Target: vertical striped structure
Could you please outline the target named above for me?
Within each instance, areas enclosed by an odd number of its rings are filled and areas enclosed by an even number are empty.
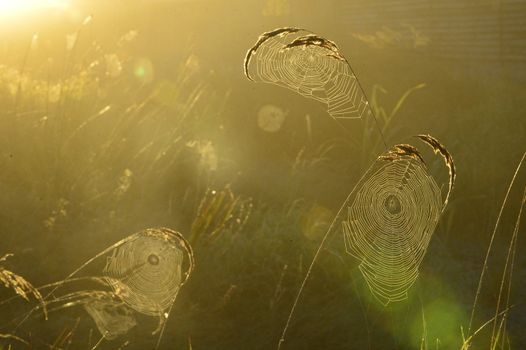
[[[373,34],[380,30],[387,28],[397,31],[402,28],[412,27],[430,39],[427,45],[420,47],[422,51],[436,57],[450,59],[498,62],[526,62],[526,1],[522,0],[439,0],[336,0],[343,28],[351,34],[356,33],[366,33]],[[406,30],[406,35],[410,35],[410,31]]]

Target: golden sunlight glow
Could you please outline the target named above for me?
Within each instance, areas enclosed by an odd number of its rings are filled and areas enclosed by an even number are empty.
[[[12,14],[16,12],[23,12],[41,9],[63,9],[67,8],[69,4],[69,0],[0,0],[0,15],[8,15]]]

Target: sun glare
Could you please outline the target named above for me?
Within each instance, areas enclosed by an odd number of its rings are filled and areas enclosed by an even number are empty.
[[[69,0],[0,0],[0,15],[8,15],[19,12],[24,12],[42,9],[63,9],[67,8],[69,4]]]

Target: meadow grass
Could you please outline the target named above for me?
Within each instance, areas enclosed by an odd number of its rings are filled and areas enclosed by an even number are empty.
[[[319,243],[341,203],[369,162],[381,151],[381,142],[370,123],[360,131],[342,132],[328,119],[309,135],[290,130],[284,140],[257,130],[226,130],[225,111],[229,101],[236,101],[226,86],[221,89],[209,85],[207,73],[199,69],[199,58],[189,53],[165,79],[148,77],[148,64],[129,53],[124,39],[115,44],[113,52],[106,52],[95,43],[84,42],[81,31],[61,63],[45,60],[29,46],[22,68],[7,64],[0,65],[0,126],[6,136],[0,140],[2,170],[0,174],[2,251],[13,252],[12,265],[37,286],[59,281],[93,255],[131,233],[150,226],[170,226],[186,234],[195,250],[196,272],[177,300],[165,333],[164,345],[180,348],[233,348],[274,349],[289,309]],[[464,207],[460,206],[488,186],[488,178],[462,189],[467,180],[462,175],[435,237],[438,241],[423,263],[422,280],[405,304],[383,308],[373,301],[351,258],[345,255],[341,234],[330,237],[313,271],[287,340],[289,348],[385,348],[443,349],[472,347],[513,348],[505,330],[511,303],[495,308],[492,297],[481,298],[483,313],[476,319],[482,328],[474,326],[463,335],[467,328],[464,317],[440,319],[432,300],[442,297],[447,310],[471,312],[470,300],[457,296],[467,290],[472,298],[475,288],[448,289],[428,275],[462,267],[454,259],[432,268],[445,252],[453,231],[458,229]],[[26,301],[14,300],[0,306],[0,345],[29,342],[35,347],[63,348],[121,346],[140,348],[154,344],[150,333],[154,327],[146,319],[136,333],[114,343],[96,345],[94,327],[83,310],[65,309],[52,313],[47,323],[34,316],[14,335],[9,321],[30,308]],[[420,84],[395,97],[393,106],[384,106],[378,87],[371,100],[389,141],[395,140],[405,129],[397,126],[399,115],[414,102],[424,85]],[[441,126],[444,137],[462,172],[492,171],[497,182],[511,170],[502,158],[493,165],[470,161],[471,154]],[[498,257],[506,259],[504,273],[489,271],[492,285],[504,283],[503,295],[510,292],[513,259],[519,231],[505,224],[500,232],[513,232],[512,239],[495,247]],[[246,141],[246,135],[257,136],[244,146],[249,155],[259,140],[278,145],[282,152],[247,161],[236,157],[239,140]],[[475,148],[489,127],[477,122],[481,111],[474,109],[460,121],[480,129],[464,134]],[[501,196],[499,187],[485,197],[488,227],[500,206],[490,204]],[[17,275],[8,286],[24,297],[23,278]],[[469,281],[476,281],[481,263],[472,271],[467,271]],[[480,259],[480,250],[466,246],[471,258]],[[487,104],[494,110],[480,107],[484,113],[501,112],[500,106]],[[511,145],[507,160],[519,151],[520,145]],[[266,176],[263,186],[258,180],[257,171]],[[510,207],[517,208],[516,196],[512,195]],[[427,283],[438,286],[435,291],[425,289]],[[451,328],[441,328],[447,322],[454,323]],[[0,296],[9,297],[5,288]],[[498,267],[497,261],[486,263]]]

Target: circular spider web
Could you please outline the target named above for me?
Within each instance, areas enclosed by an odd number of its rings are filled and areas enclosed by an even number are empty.
[[[393,160],[378,160],[376,169],[372,169],[370,174],[366,174],[365,179],[348,208],[348,217],[343,222],[343,231],[347,252],[360,260],[359,268],[374,296],[383,304],[406,299],[408,290],[417,279],[419,266],[424,256],[442,210],[443,204],[440,190],[433,178],[428,174],[424,162],[413,157],[404,156]]]
[[[180,244],[176,237],[166,230],[149,229],[136,234],[114,249],[112,256],[108,258],[104,271],[108,282],[115,292],[125,303],[138,312],[149,315],[158,315],[171,307],[181,286],[185,281],[182,276],[182,269],[185,247]],[[190,275],[188,271],[186,278]]]
[[[327,105],[328,113],[334,118],[360,118],[369,110],[367,100],[348,62],[339,52],[337,46],[331,41],[324,39],[313,34],[301,35],[302,30],[290,28],[283,28],[270,32],[264,33],[254,47],[249,50],[245,62],[246,75],[250,79],[279,85],[290,89],[308,98],[314,99]]]

